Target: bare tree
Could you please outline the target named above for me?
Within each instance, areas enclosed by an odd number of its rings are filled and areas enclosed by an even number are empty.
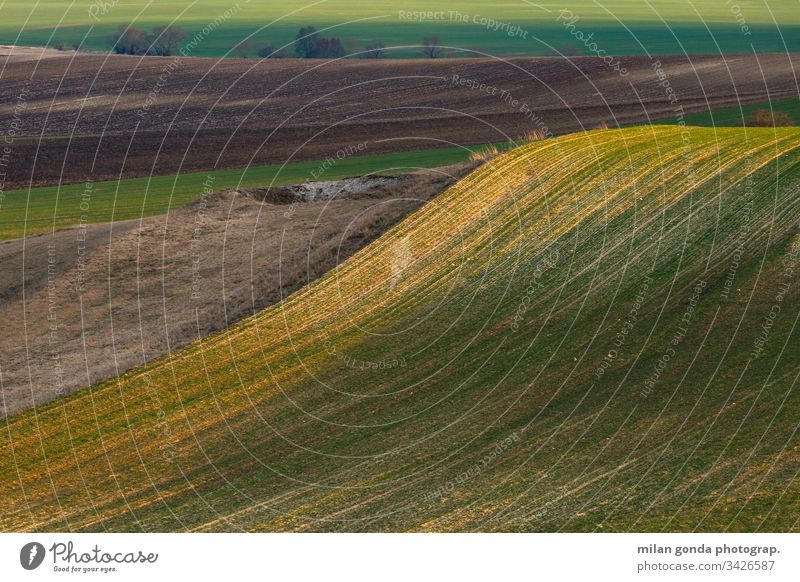
[[[422,54],[430,58],[439,58],[443,54],[444,50],[440,44],[440,40],[438,36],[434,36],[430,37],[424,37],[421,49]]]
[[[339,38],[333,37],[317,37],[316,47],[314,56],[318,58],[331,58],[331,59],[344,57],[347,54]]]
[[[150,44],[146,34],[143,30],[132,26],[121,25],[116,33],[111,35],[108,40],[115,52],[119,54],[137,55],[141,55],[146,53]]]
[[[378,59],[383,58],[386,54],[386,48],[383,42],[378,41],[370,44],[365,47],[365,50],[360,53],[360,57],[366,59]]]
[[[175,52],[187,35],[180,27],[173,25],[162,26],[156,27],[152,30],[150,49],[149,52],[156,55],[163,56],[170,56]]]

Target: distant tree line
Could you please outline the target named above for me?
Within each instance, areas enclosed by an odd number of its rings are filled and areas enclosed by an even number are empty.
[[[234,53],[241,58],[247,58],[255,53],[262,58],[288,58],[292,56],[304,59],[336,59],[351,56],[368,59],[378,59],[386,56],[386,46],[381,42],[375,41],[361,49],[352,42],[346,42],[337,37],[326,37],[319,33],[314,26],[306,26],[299,29],[293,43],[293,55],[285,50],[275,47],[272,43],[268,43],[257,49],[251,40],[246,40],[238,44],[234,49]]]
[[[321,36],[313,26],[308,26],[300,29],[295,39],[295,52],[298,57],[303,58],[340,58],[346,56],[346,52],[340,39],[335,37],[327,37]]]
[[[332,59],[347,56],[344,44],[339,38],[321,36],[313,26],[307,26],[300,29],[296,36],[294,45],[296,55],[300,58],[325,58]],[[385,57],[387,52],[386,45],[379,41],[375,41],[360,50],[356,48],[350,52],[354,56],[367,59],[377,59]],[[438,36],[424,37],[420,50],[423,55],[429,58],[440,58],[445,52]]]
[[[172,25],[154,27],[149,33],[135,26],[119,26],[118,31],[109,37],[109,42],[116,54],[141,55],[170,56],[175,53],[186,36],[185,31],[178,26]]]
[[[187,35],[185,31],[176,25],[156,26],[149,32],[133,26],[120,26],[117,32],[109,36],[108,43],[117,54],[168,56],[174,55]],[[340,38],[324,36],[318,32],[314,26],[305,26],[299,29],[294,41],[294,56],[305,59],[336,59],[351,56],[366,59],[379,59],[386,56],[387,50],[385,44],[379,41],[372,42],[361,48],[351,42],[345,43]],[[241,58],[247,58],[255,53],[262,58],[288,58],[291,54],[269,43],[257,48],[252,40],[247,39],[234,46],[233,53]],[[429,58],[438,58],[446,54],[438,36],[424,37],[420,50],[422,55]]]

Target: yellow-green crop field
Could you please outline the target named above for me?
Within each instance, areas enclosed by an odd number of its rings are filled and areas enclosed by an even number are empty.
[[[0,436],[0,529],[102,531],[388,531],[589,531],[796,530],[800,496],[797,435],[800,292],[800,131],[796,129],[708,128],[655,126],[585,132],[531,143],[498,156],[437,197],[307,289],[223,332],[112,380],[7,419]]]

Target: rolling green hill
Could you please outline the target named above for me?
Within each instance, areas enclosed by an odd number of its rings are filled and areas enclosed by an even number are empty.
[[[319,281],[255,317],[124,376],[10,418],[0,436],[0,530],[390,530],[463,531],[796,530],[798,509],[798,318],[800,314],[800,130],[684,128],[655,126],[590,132],[534,142],[497,157],[436,198]]]
[[[82,43],[85,49],[107,50],[107,36],[121,24],[135,23],[145,29],[175,21],[192,35],[199,34],[202,38],[192,49],[193,56],[222,56],[251,34],[254,45],[251,55],[267,41],[279,47],[292,42],[299,27],[310,23],[320,29],[333,27],[327,34],[338,36],[357,47],[379,40],[392,47],[419,45],[424,36],[439,35],[445,45],[503,55],[554,54],[554,49],[592,53],[587,44],[575,37],[575,30],[590,35],[608,54],[696,54],[799,50],[800,14],[793,0],[738,0],[735,4],[708,0],[673,0],[651,3],[610,0],[601,5],[587,0],[489,3],[476,0],[454,2],[413,0],[396,6],[361,0],[329,0],[315,3],[295,2],[231,2],[220,0],[149,2],[142,0],[42,0],[35,3],[19,0],[10,0],[0,4],[0,43],[50,45]],[[416,48],[399,48],[393,56],[419,55]],[[577,28],[565,29],[565,20],[577,24]],[[201,31],[214,27],[208,35]]]

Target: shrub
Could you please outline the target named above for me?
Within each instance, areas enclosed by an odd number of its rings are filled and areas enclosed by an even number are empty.
[[[792,126],[794,125],[794,121],[790,115],[784,112],[778,111],[772,111],[768,109],[757,109],[752,116],[747,119],[746,125],[757,127],[771,127]]]
[[[264,58],[276,59],[281,58],[288,58],[289,55],[284,51],[275,47],[271,44],[267,44],[262,47],[257,53],[259,57]]]
[[[473,162],[484,162],[492,159],[500,153],[498,149],[495,145],[490,145],[478,150],[472,151],[469,156],[469,160]]]
[[[149,41],[145,32],[137,27],[121,25],[116,33],[109,36],[109,42],[112,46],[114,51],[118,54],[141,55],[148,53]]]
[[[240,58],[248,58],[253,52],[253,42],[250,40],[245,40],[237,44],[234,48],[234,53]]]
[[[545,130],[539,129],[535,129],[527,132],[523,134],[522,141],[525,142],[530,142],[542,140],[548,138],[549,134]]]
[[[315,58],[340,58],[345,56],[346,52],[340,40],[335,37],[318,37],[316,43]]]

